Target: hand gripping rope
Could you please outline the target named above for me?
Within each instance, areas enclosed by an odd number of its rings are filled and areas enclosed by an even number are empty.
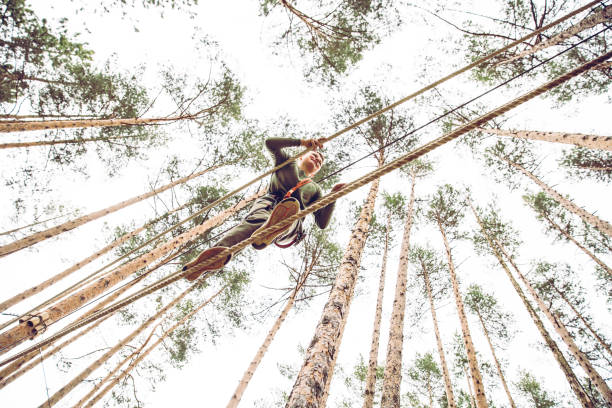
[[[332,192],[305,209],[275,225],[257,232],[247,239],[221,252],[216,256],[197,266],[211,264],[243,249],[259,238],[272,232],[281,229],[297,220],[322,208],[353,191],[388,173],[389,173],[476,128],[502,114],[590,69],[612,57],[612,50],[568,72],[507,103],[408,153],[347,184],[337,192]],[[165,278],[142,289],[138,292],[68,327],[61,330],[48,338],[1,362],[0,367],[21,357],[42,346],[52,342],[66,334],[115,311],[182,278],[190,273],[191,269],[177,271]],[[212,274],[208,273],[205,278]]]

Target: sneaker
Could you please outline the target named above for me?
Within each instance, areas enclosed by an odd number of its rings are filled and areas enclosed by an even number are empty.
[[[229,248],[225,247],[212,247],[200,253],[197,258],[183,266],[183,271],[190,269],[191,273],[184,277],[191,282],[195,280],[205,271],[222,269],[221,268],[228,263],[232,256],[232,254],[228,254],[225,259],[220,259],[211,264],[203,266],[198,266],[208,260]]]
[[[298,200],[294,198],[288,198],[283,200],[275,206],[267,221],[254,232],[256,233],[269,227],[279,223],[284,220],[298,213],[300,209],[300,206]],[[252,246],[256,249],[262,249],[264,248],[274,241],[275,238],[290,228],[292,224],[289,224],[281,229],[272,232],[260,238],[252,243]]]

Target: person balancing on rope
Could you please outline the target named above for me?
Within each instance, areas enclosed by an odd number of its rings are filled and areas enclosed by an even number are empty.
[[[221,269],[231,259],[231,255],[209,265],[197,266],[228,248],[248,238],[259,229],[264,229],[294,215],[323,196],[321,187],[311,179],[321,168],[324,158],[318,149],[322,148],[325,139],[312,139],[268,138],[264,144],[273,156],[275,167],[287,161],[290,157],[282,148],[300,146],[312,149],[296,160],[275,171],[271,176],[266,194],[255,201],[250,211],[241,223],[231,229],[212,247],[204,251],[194,260],[184,266],[183,270],[192,269],[194,271],[185,277],[189,280],[196,280],[204,271]],[[288,226],[264,236],[251,245],[256,249],[262,249],[273,242],[282,249],[299,242],[303,237],[302,218]],[[315,223],[323,230],[329,224],[334,207],[334,202],[314,212]],[[332,192],[342,189],[344,183],[334,185]]]

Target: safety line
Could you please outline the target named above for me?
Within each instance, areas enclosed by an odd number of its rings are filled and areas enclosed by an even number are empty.
[[[370,115],[352,124],[324,139],[328,142],[374,118],[402,104],[456,76],[473,68],[491,59],[513,47],[533,37],[550,28],[555,26],[601,2],[598,0],[594,0],[583,6],[552,22],[501,48],[496,51],[469,64],[405,97]],[[242,190],[250,186],[295,160],[307,152],[312,150],[312,148],[308,148],[268,171],[255,178],[232,191],[207,206],[154,237],[150,240],[154,240],[167,233],[174,230],[180,226],[228,199]],[[129,252],[117,260],[118,261],[131,254],[133,252]],[[5,328],[4,324],[0,329]]]
[[[412,151],[347,184],[338,191],[330,193],[303,210],[277,224],[257,232],[247,239],[221,252],[215,256],[196,266],[199,268],[212,264],[226,257],[243,249],[257,240],[289,225],[295,221],[334,202],[338,199],[384,175],[393,171],[435,149],[449,142],[529,100],[534,98],[612,57],[612,50],[602,55],[530,91],[507,103]],[[66,334],[117,310],[186,276],[192,272],[193,267],[186,270],[179,270],[142,289],[138,292],[64,329],[44,340],[15,355],[0,362],[0,367],[28,353],[37,348],[52,342]],[[210,272],[204,278],[211,276],[215,271]]]
[[[494,91],[516,79],[545,64],[565,53],[588,41],[604,32],[612,27],[606,25],[606,27],[594,34],[578,42],[531,67],[524,71],[469,100],[447,112],[427,122],[419,127],[414,129],[402,136],[390,141],[378,149],[371,152],[354,161],[330,174],[327,175],[316,181],[318,184],[341,172],[355,164],[375,154],[400,141],[433,123],[449,115],[482,97]]]

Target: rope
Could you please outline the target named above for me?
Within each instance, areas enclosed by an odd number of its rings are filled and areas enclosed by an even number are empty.
[[[243,249],[258,239],[275,231],[282,229],[293,222],[334,202],[338,199],[384,175],[393,171],[497,117],[584,72],[612,57],[612,50],[580,66],[485,114],[436,139],[347,184],[338,191],[330,193],[303,210],[277,224],[257,232],[247,239],[221,252],[217,255],[198,265],[200,267],[212,264],[226,257]],[[37,348],[52,342],[66,334],[115,311],[182,278],[190,273],[192,268],[183,271],[182,269],[142,289],[138,292],[66,328],[21,352],[0,362],[0,367],[19,358]],[[203,278],[211,276],[215,271],[212,271]]]
[[[341,168],[317,180],[318,184],[328,179],[361,161],[373,155],[402,140],[435,122],[453,113],[480,98],[492,92],[537,68],[548,62],[588,41],[609,29],[612,27],[606,26],[606,27],[594,34],[578,42],[550,57],[529,68],[524,71],[469,100],[447,112],[438,116],[415,129],[402,136],[390,141],[378,149],[369,153]]]
[[[557,25],[582,12],[598,4],[601,0],[595,0],[540,28],[496,51],[471,63],[403,98],[372,114],[338,131],[325,139],[328,142],[374,118],[390,110],[455,77],[491,59],[517,45],[522,43],[548,29]],[[184,220],[171,227],[154,237],[146,243],[143,246],[173,230],[230,198],[237,193],[278,170],[312,149],[309,148],[288,159],[288,160],[246,183],[208,205]],[[119,258],[115,262],[120,261],[142,247],[139,247]],[[14,320],[0,327],[2,329],[17,320]]]

